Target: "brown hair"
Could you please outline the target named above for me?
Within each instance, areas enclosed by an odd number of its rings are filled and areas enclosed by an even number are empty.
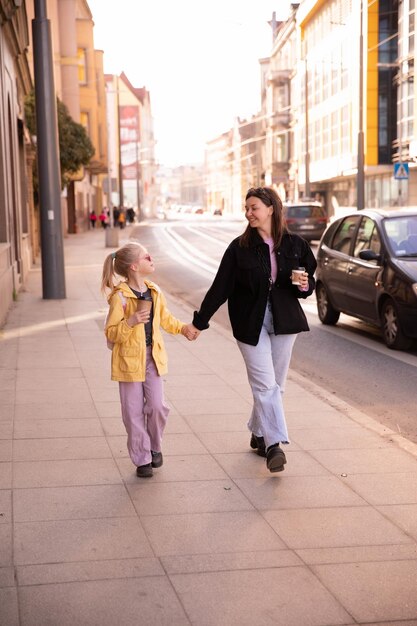
[[[282,201],[276,192],[271,188],[267,187],[249,188],[245,198],[245,202],[251,197],[255,197],[259,199],[267,206],[273,206],[273,212],[271,222],[272,225],[271,232],[274,243],[274,250],[280,245],[283,234],[287,232],[285,220],[283,213]],[[240,245],[243,247],[248,247],[251,237],[252,227],[248,224],[240,239]]]
[[[139,242],[129,242],[120,248],[115,252],[109,254],[104,261],[102,274],[101,291],[105,292],[106,288],[113,290],[114,286],[113,278],[118,275],[128,280],[128,275],[130,266],[137,261],[139,253],[146,250]]]

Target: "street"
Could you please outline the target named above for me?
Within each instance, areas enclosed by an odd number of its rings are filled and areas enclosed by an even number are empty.
[[[300,335],[295,345],[291,366],[292,370],[305,376],[312,382],[359,410],[412,441],[417,442],[417,419],[415,407],[415,389],[417,382],[417,350],[402,352],[389,350],[385,345],[377,329],[356,319],[342,315],[337,326],[324,326],[319,322],[316,311],[315,297],[311,296],[307,301],[302,303],[308,319],[311,332]],[[176,220],[166,220],[133,227],[132,236],[146,245],[156,262],[155,281],[166,291],[173,294],[194,309],[198,307],[212,281],[222,255],[229,242],[243,231],[246,223],[243,219],[232,221],[219,217],[194,216]],[[230,329],[226,306],[222,306],[213,319],[225,328]]]

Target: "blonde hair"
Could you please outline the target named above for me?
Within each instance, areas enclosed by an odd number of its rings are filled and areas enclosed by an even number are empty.
[[[146,250],[139,242],[129,242],[120,248],[115,252],[109,254],[104,261],[102,274],[101,291],[104,293],[106,289],[112,290],[115,285],[113,280],[117,274],[127,280],[130,266],[137,261],[139,253]]]

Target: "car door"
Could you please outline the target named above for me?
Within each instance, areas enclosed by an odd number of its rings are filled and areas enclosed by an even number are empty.
[[[380,261],[374,260],[362,260],[359,255],[362,250],[370,250],[379,255],[381,252],[381,238],[378,232],[377,225],[371,218],[365,216],[362,219],[355,235],[352,252],[348,265],[346,288],[346,312],[359,317],[368,319],[373,321],[377,321],[377,297],[380,289],[379,284],[379,279],[382,269]]]
[[[346,216],[341,222],[328,246],[323,246],[320,252],[320,278],[324,285],[333,306],[339,310],[344,311],[347,305],[346,295],[347,287],[348,270],[350,265],[350,255],[352,244],[357,227],[361,216]]]

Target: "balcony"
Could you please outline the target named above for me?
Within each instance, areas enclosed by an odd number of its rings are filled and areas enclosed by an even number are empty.
[[[290,79],[293,70],[287,69],[280,69],[276,70],[272,70],[268,75],[268,83],[275,85],[283,85],[288,83]]]

